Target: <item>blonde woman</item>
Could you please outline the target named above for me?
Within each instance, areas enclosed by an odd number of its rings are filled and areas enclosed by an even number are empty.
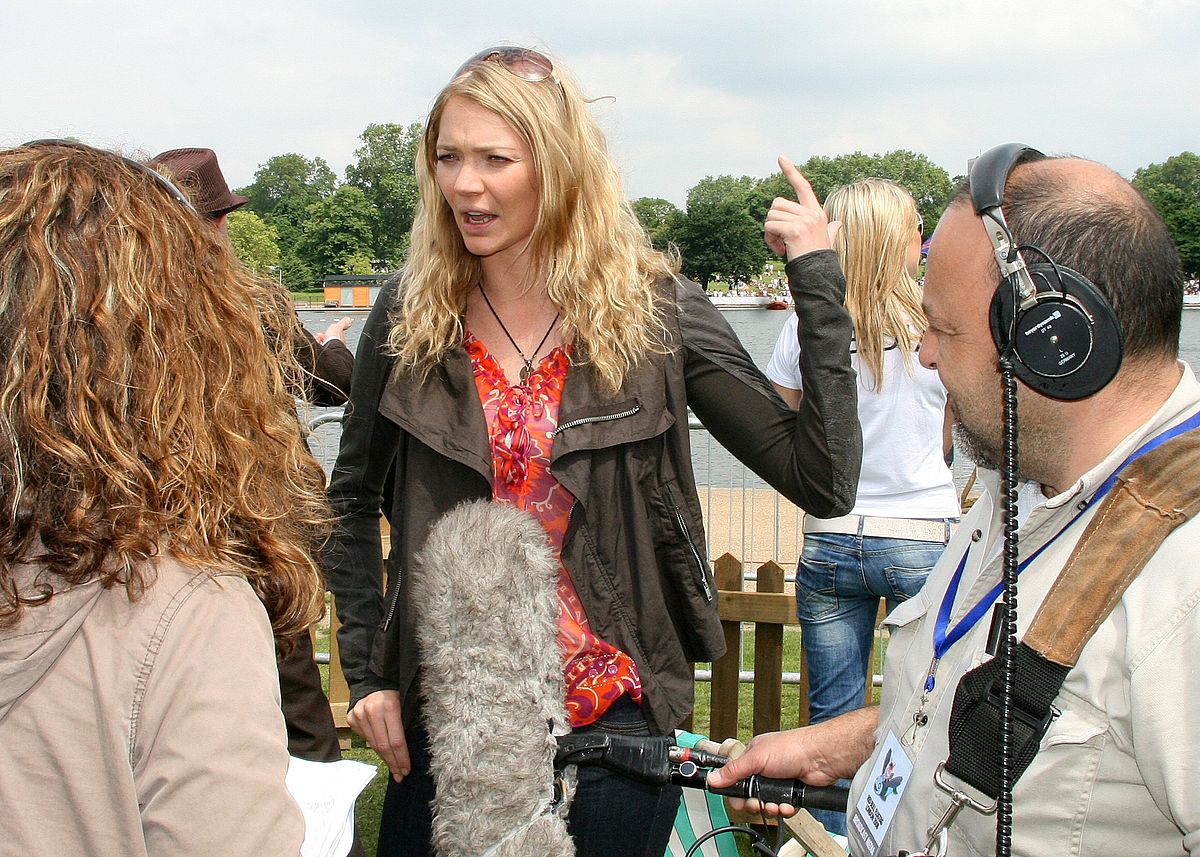
[[[946,393],[935,371],[921,367],[916,354],[925,325],[920,288],[914,278],[919,267],[923,228],[912,196],[897,183],[869,178],[834,190],[823,206],[829,219],[843,224],[833,243],[847,279],[846,306],[855,326],[851,360],[858,374],[858,410],[865,447],[856,501],[850,514],[836,518],[808,514],[804,522],[805,541],[797,575],[797,601],[809,670],[811,719],[815,723],[863,706],[879,598],[886,598],[889,610],[916,592],[941,554],[960,509],[945,455],[949,446]],[[807,381],[797,363],[796,320],[786,322],[766,372],[782,396],[794,408],[808,397]],[[822,820],[835,832],[845,833],[845,817],[821,812]]]
[[[409,570],[432,524],[460,501],[489,497],[535,514],[561,561],[559,636],[571,727],[662,735],[679,725],[693,709],[692,663],[720,657],[724,648],[690,453],[687,412],[689,406],[719,441],[789,497],[817,514],[840,515],[852,502],[860,454],[843,287],[820,208],[812,199],[809,225],[791,238],[789,271],[806,271],[805,287],[794,295],[804,315],[802,360],[814,392],[797,414],[784,407],[699,287],[679,277],[674,260],[652,249],[621,190],[619,176],[578,88],[559,64],[538,51],[499,46],[468,59],[434,101],[417,161],[421,195],[409,263],[395,287],[382,294],[365,327],[330,498],[343,519],[327,559],[342,621],[342,662],[353,689],[349,723],[387,760],[392,772],[380,839],[380,855],[429,855],[432,787],[418,692],[420,677],[414,627],[421,622],[408,597]],[[568,824],[580,855],[662,855],[675,815],[679,791],[646,786],[593,767],[584,767]],[[387,471],[393,466],[389,592],[384,596],[378,519]]]
[[[329,524],[320,471],[299,434],[291,391],[301,379],[290,352],[295,315],[277,293],[250,277],[174,186],[137,162],[73,142],[43,141],[0,152],[0,322],[5,344],[0,379],[0,758],[5,854],[298,855],[304,822],[286,789],[287,743],[278,695],[273,635],[284,644],[321,614],[323,587],[312,556]]]

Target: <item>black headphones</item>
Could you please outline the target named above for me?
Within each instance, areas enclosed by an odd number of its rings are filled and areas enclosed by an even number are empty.
[[[976,213],[983,219],[1002,277],[991,303],[990,320],[993,337],[1000,353],[1014,355],[1013,372],[1027,386],[1040,394],[1059,400],[1078,400],[1095,394],[1112,380],[1122,363],[1123,337],[1112,306],[1099,289],[1080,273],[1055,263],[1047,254],[1032,245],[1018,245],[1007,224],[1001,206],[1008,175],[1025,154],[1042,155],[1038,151],[1018,143],[1008,143],[988,150],[969,165],[971,196]],[[1028,265],[1022,253],[1039,255],[1040,260]]]

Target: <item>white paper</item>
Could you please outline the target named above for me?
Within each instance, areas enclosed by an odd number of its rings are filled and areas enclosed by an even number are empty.
[[[314,762],[291,756],[285,784],[303,812],[306,828],[301,857],[345,857],[353,843],[354,804],[357,797],[378,772],[375,766],[350,760],[331,762]]]

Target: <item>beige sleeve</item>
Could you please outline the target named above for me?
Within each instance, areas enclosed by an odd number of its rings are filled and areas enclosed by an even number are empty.
[[[176,857],[297,857],[303,840],[305,821],[284,784],[288,765],[286,732],[280,706],[273,640],[265,610],[247,583],[237,576],[189,581],[167,604],[148,652],[141,706],[135,702],[131,756],[149,856]]]

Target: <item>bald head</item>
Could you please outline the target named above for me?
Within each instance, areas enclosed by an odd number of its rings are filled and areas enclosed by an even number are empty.
[[[1058,182],[1065,195],[1075,194],[1081,202],[1090,199],[1124,199],[1127,204],[1135,205],[1140,196],[1134,187],[1117,173],[1103,164],[1077,157],[1059,157],[1031,161],[1018,167],[1010,177],[1009,186],[1015,188],[1026,182]]]
[[[1019,160],[1006,181],[1003,207],[1007,213],[1011,207],[1019,207],[1022,196],[1033,194],[1044,200],[1044,210],[1062,215],[1096,206],[1127,207],[1131,213],[1138,211],[1153,217],[1155,210],[1145,197],[1123,177],[1103,164],[1072,156],[1050,157],[1032,153]],[[970,187],[968,183],[960,189],[951,204],[971,204]]]
[[[1183,276],[1176,248],[1160,215],[1141,193],[1117,173],[1096,162],[1070,157],[1050,158],[1036,157],[1020,163],[1011,173],[1005,187],[1003,209],[1008,224],[1019,246],[1037,248],[1058,263],[1084,275],[1109,299],[1124,335],[1126,361],[1174,360],[1177,352],[1182,306]],[[955,199],[955,205],[971,205],[969,187]],[[1025,253],[1027,262],[1040,261],[1036,253]]]

